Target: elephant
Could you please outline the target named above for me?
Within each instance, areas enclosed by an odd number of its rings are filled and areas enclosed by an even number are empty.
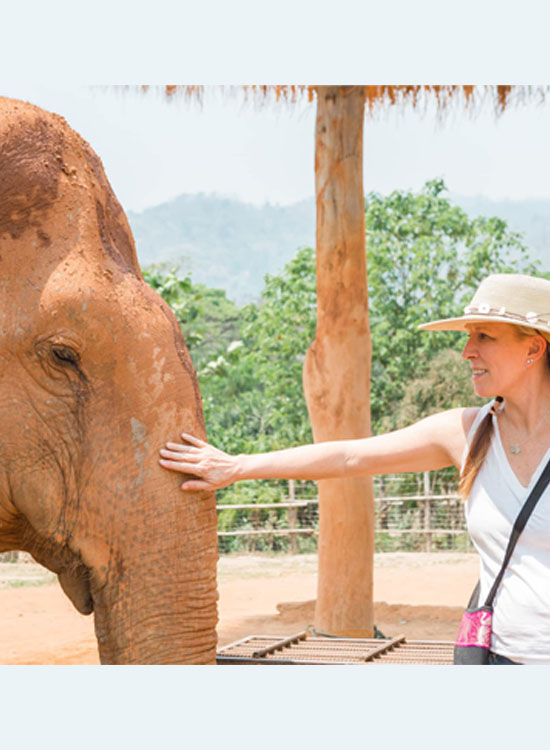
[[[98,155],[62,118],[25,102],[0,97],[0,551],[23,550],[58,576],[61,587],[80,613],[93,614],[101,664],[212,664],[216,657],[217,591],[217,525],[214,493],[182,493],[181,479],[158,465],[158,450],[168,440],[179,440],[179,430],[205,437],[205,427],[196,375],[177,320],[165,302],[147,285],[140,271],[132,233],[123,210],[108,181]]]

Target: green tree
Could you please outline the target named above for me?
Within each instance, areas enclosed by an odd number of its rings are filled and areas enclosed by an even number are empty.
[[[242,323],[239,340],[232,342],[223,353],[206,365],[199,373],[208,433],[216,436],[217,444],[226,449],[237,452],[272,450],[312,439],[302,387],[302,369],[304,356],[315,330],[315,265],[314,250],[304,247],[279,275],[266,276],[265,286],[259,305],[250,304],[241,311]]]
[[[280,275],[266,276],[264,289],[260,303],[247,305],[240,313],[240,336],[204,366],[198,373],[209,439],[219,447],[233,453],[265,451],[313,441],[302,386],[302,369],[305,352],[315,331],[315,254],[311,248],[301,249]],[[222,503],[279,502],[288,492],[287,481],[267,482],[239,483],[219,492],[218,497]],[[251,521],[250,513],[225,509],[219,516],[220,528],[237,523],[245,529]],[[277,537],[262,540],[259,536],[253,543],[255,549],[286,549],[290,543],[287,538]],[[284,511],[270,511],[261,523],[286,524]],[[224,540],[224,551],[240,549],[249,542],[238,537]],[[316,495],[316,486],[312,483],[301,486],[301,497]],[[310,540],[299,540],[300,547],[309,549]]]
[[[430,362],[421,377],[413,377],[404,384],[403,396],[392,416],[392,427],[402,428],[430,415],[444,410],[468,405],[481,406],[485,401],[474,394],[471,381],[471,372],[458,352],[452,349],[444,349],[437,353]],[[381,421],[382,429],[387,423],[390,430],[389,417],[383,417]]]
[[[239,336],[241,317],[239,309],[232,301],[228,300],[224,290],[209,288],[202,284],[193,284],[189,276],[182,276],[178,268],[165,264],[153,264],[143,270],[144,278],[163,298],[173,310],[180,325],[196,370],[200,370],[210,360]]]

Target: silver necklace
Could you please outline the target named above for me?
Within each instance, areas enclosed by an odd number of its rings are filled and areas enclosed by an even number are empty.
[[[515,455],[518,455],[521,451],[521,447],[533,437],[538,429],[545,419],[546,415],[544,415],[538,422],[535,427],[531,435],[528,435],[525,439],[518,443],[511,443],[509,446],[510,452]]]

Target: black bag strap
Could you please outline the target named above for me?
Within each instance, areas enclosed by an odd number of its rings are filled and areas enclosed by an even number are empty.
[[[540,497],[550,481],[550,462],[549,460],[533,489],[524,504],[515,521],[505,554],[501,568],[486,599],[485,607],[492,608],[493,603],[498,587],[500,584],[519,537],[525,526]]]

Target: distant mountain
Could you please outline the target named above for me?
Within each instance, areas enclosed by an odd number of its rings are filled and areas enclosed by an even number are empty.
[[[194,282],[201,282],[211,287],[225,289],[229,298],[240,304],[259,298],[264,282],[264,274],[279,272],[294,255],[299,247],[314,245],[315,227],[314,199],[310,199],[288,206],[266,204],[261,207],[214,195],[181,195],[170,202],[137,213],[127,212],[136,242],[138,257],[143,267],[152,263],[173,262],[186,272],[190,272]]]
[[[489,216],[498,216],[506,221],[510,229],[521,233],[528,248],[532,259],[538,259],[541,263],[541,271],[550,271],[550,201],[538,200],[506,201],[495,201],[482,196],[470,197],[451,194],[449,196],[452,202],[461,207],[468,215],[473,217],[482,215]]]
[[[214,195],[181,195],[174,200],[138,213],[129,212],[128,216],[136,241],[138,256],[142,267],[153,263],[170,262],[191,274],[193,281],[226,290],[228,297],[239,304],[258,299],[262,290],[265,274],[279,272],[301,246],[314,246],[315,228],[315,208],[313,198],[287,206],[265,204],[261,207]],[[506,220],[511,229],[522,233],[533,257],[540,259],[542,270],[550,270],[550,202],[534,200],[518,201],[493,201],[484,197],[469,197],[450,194],[450,199],[471,215],[498,216]]]

